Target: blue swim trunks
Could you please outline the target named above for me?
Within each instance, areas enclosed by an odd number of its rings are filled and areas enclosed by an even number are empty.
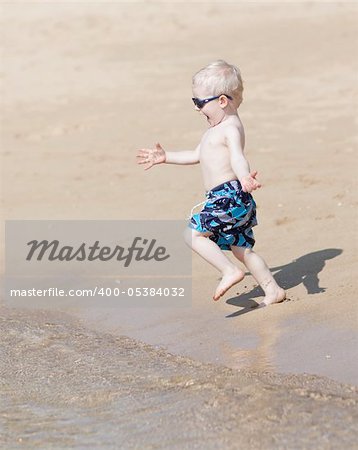
[[[254,247],[255,241],[252,229],[257,224],[256,213],[256,204],[251,194],[243,191],[239,180],[232,180],[215,187],[206,193],[207,200],[202,210],[198,213],[191,216],[189,224],[190,227],[200,232],[213,232],[208,238],[213,241],[223,250],[231,250],[230,246],[236,246],[250,248]]]

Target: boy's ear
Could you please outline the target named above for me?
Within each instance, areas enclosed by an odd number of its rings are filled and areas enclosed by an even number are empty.
[[[225,95],[221,95],[219,98],[219,103],[220,107],[225,108],[228,104],[228,100],[226,96]]]

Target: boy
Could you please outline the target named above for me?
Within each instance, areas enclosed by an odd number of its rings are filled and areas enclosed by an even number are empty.
[[[251,228],[256,225],[256,205],[250,193],[261,186],[256,179],[257,171],[250,172],[249,165],[244,155],[245,136],[243,126],[237,111],[242,101],[243,86],[240,72],[238,68],[222,60],[217,60],[194,74],[192,85],[195,109],[206,118],[209,126],[195,151],[166,152],[158,142],[154,149],[140,149],[137,156],[139,164],[145,164],[145,170],[157,164],[194,164],[201,163],[203,178],[207,199],[200,213],[192,215],[184,235],[186,243],[197,253],[219,270],[222,274],[222,278],[212,298],[217,301],[227,290],[243,279],[245,273],[228,259],[222,251],[231,250],[235,257],[245,265],[262,288],[265,296],[259,307],[281,302],[285,299],[285,291],[278,286],[265,262],[252,249],[255,242]]]

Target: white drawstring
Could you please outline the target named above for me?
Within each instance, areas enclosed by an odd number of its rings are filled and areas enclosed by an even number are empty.
[[[205,200],[192,207],[190,212],[190,216],[186,218],[188,219],[186,220],[189,220],[192,216],[195,208],[197,208],[207,202],[208,199],[206,198]]]

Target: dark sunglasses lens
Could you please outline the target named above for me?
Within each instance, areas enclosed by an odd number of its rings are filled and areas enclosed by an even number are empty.
[[[206,103],[201,100],[197,98],[193,98],[194,105],[200,109],[204,106],[204,105]]]

